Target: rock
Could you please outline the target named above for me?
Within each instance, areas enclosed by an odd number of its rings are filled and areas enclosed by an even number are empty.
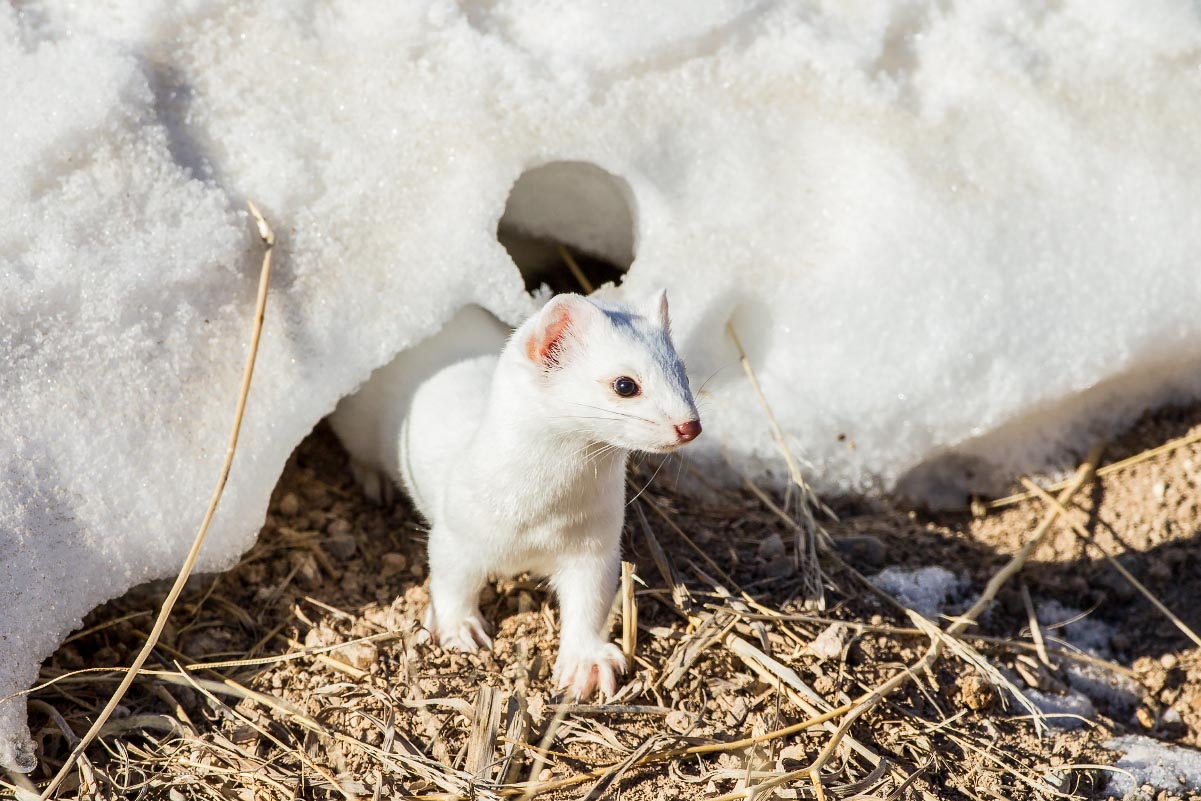
[[[695,716],[688,713],[682,710],[674,709],[666,715],[665,722],[668,728],[677,733],[682,734],[689,730]]]
[[[960,680],[958,686],[960,697],[964,704],[974,711],[987,711],[995,705],[998,699],[998,693],[996,687],[983,677],[976,673],[970,673],[963,676]]]
[[[380,578],[387,579],[403,573],[408,567],[408,560],[405,554],[398,552],[389,552],[384,554],[380,557],[378,574]]]
[[[350,560],[355,554],[357,546],[356,539],[351,535],[345,534],[328,537],[323,544],[326,550],[335,558],[344,562]]]
[[[354,668],[365,671],[369,669],[378,659],[378,650],[375,644],[371,642],[357,642],[340,647],[331,652],[332,657]]]
[[[848,561],[860,566],[873,568],[881,566],[887,558],[887,550],[882,540],[875,536],[868,534],[836,538],[832,541],[835,547]]]
[[[759,558],[769,562],[783,559],[786,555],[786,547],[778,532],[771,532],[759,545],[757,551]]]
[[[810,642],[808,647],[815,655],[824,660],[831,659],[836,659],[840,657],[849,638],[849,633],[846,625],[841,623],[834,623],[822,631],[814,640]]]
[[[283,496],[280,501],[278,509],[281,515],[288,517],[293,517],[299,513],[301,506],[300,498],[294,493],[290,492]]]

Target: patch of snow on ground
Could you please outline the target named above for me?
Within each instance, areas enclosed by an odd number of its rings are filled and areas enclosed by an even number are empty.
[[[1125,772],[1111,772],[1107,791],[1111,794],[1120,796],[1134,793],[1145,785],[1177,795],[1201,791],[1201,752],[1188,748],[1167,744],[1143,735],[1129,735],[1111,739],[1105,743],[1105,747],[1123,754],[1113,765]]]
[[[914,569],[892,566],[870,577],[872,584],[891,595],[903,604],[931,620],[936,620],[939,614],[950,604],[958,600],[966,587],[966,579],[940,566],[926,566]]]
[[[1050,726],[1065,730],[1073,730],[1079,728],[1095,717],[1096,711],[1090,699],[1084,693],[1071,689],[1065,694],[1050,693],[1031,688],[1023,688],[1023,693],[1035,706],[1038,710],[1048,717],[1047,722]],[[1021,686],[1021,680],[1014,676],[1010,676],[1017,686]]]
[[[1107,709],[1111,715],[1120,718],[1131,715],[1141,699],[1145,690],[1134,679],[1099,666],[1066,658],[1055,660],[1061,663],[1068,682],[1072,688]],[[1037,604],[1036,614],[1047,638],[1065,640],[1068,646],[1074,647],[1089,655],[1107,659],[1112,656],[1110,642],[1113,632],[1112,627],[1102,621],[1052,600]]]

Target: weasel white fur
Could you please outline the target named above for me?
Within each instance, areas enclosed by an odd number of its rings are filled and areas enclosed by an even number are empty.
[[[478,607],[478,595],[488,578],[529,572],[550,578],[561,608],[561,643],[555,667],[555,680],[579,699],[597,690],[611,696],[626,661],[604,632],[618,577],[625,501],[625,465],[629,450],[669,452],[698,436],[701,427],[684,368],[671,340],[666,295],[661,291],[643,309],[572,295],[559,295],[512,333],[479,307],[465,307],[442,331],[378,370],[356,394],[343,400],[329,420],[351,455],[355,474],[369,496],[386,500],[393,481],[403,486],[429,524],[430,604],[425,625],[442,645],[470,651],[492,645]]]

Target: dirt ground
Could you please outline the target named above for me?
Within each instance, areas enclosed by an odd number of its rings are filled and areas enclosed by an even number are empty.
[[[634,669],[611,706],[561,705],[550,683],[557,613],[544,584],[529,580],[506,581],[486,593],[483,609],[498,631],[493,651],[463,656],[418,641],[426,575],[422,524],[403,503],[389,510],[370,505],[354,486],[338,443],[322,426],[297,450],[277,488],[260,541],[230,573],[193,577],[155,654],[80,772],[60,793],[123,798],[271,798],[518,797],[535,791],[547,798],[733,798],[766,781],[757,798],[816,798],[814,781],[797,772],[821,756],[841,718],[781,735],[780,730],[847,704],[919,660],[931,644],[902,610],[860,578],[891,567],[945,567],[962,580],[943,612],[960,615],[1035,529],[1046,510],[1039,498],[982,514],[925,514],[888,501],[845,500],[832,504],[840,519],[823,521],[833,543],[823,558],[824,609],[807,597],[794,562],[795,530],[749,490],[708,489],[692,500],[675,493],[669,476],[689,468],[672,465],[629,509],[625,550],[635,566],[638,634]],[[854,722],[821,769],[823,797],[962,799],[1102,798],[1114,756],[1103,744],[1117,734],[1134,733],[1201,748],[1201,652],[1107,562],[1097,548],[1113,555],[1194,630],[1201,628],[1198,485],[1201,481],[1201,445],[1192,444],[1110,474],[1076,496],[1095,547],[1056,522],[1030,560],[963,640],[997,671],[988,677],[953,649]],[[31,725],[39,742],[41,766],[29,779],[44,784],[116,684],[116,674],[73,670],[129,664],[152,621],[164,588],[139,589],[95,611],[44,667],[43,680],[61,679],[31,695]],[[1152,414],[1106,449],[1105,464],[1201,429],[1201,405]],[[1069,711],[1050,717],[1041,738],[1031,717],[996,678]],[[1080,610],[1084,620],[1031,627],[1030,610]],[[1083,720],[1075,712],[1083,675],[1098,684]],[[1092,632],[1089,653],[1070,642],[1073,629]],[[658,465],[649,459],[631,477],[641,487]],[[1166,791],[1146,791],[1143,798],[1176,798]]]

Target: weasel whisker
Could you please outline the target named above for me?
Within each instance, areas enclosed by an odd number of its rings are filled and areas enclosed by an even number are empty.
[[[663,459],[660,463],[650,478],[634,497],[629,500],[625,505],[628,506],[638,499],[649,487],[661,470],[667,459]]]
[[[710,375],[701,385],[694,394],[694,396],[698,395],[702,392],[709,382],[721,372],[738,363],[738,359],[719,367],[713,371]]]
[[[654,425],[655,421],[640,416],[614,410],[602,408],[576,402],[571,404],[607,413],[619,415],[626,418],[638,420],[649,424]]]

